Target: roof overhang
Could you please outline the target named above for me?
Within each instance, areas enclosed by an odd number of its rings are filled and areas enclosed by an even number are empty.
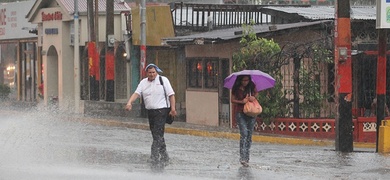
[[[163,38],[163,44],[171,46],[191,45],[216,44],[229,41],[240,39],[243,35],[243,28],[242,27],[238,28],[233,28],[218,30],[202,33],[185,36],[181,36],[168,38]],[[271,25],[267,24],[261,25],[254,25],[253,28],[254,32],[259,36],[266,37],[272,34],[282,34],[287,32],[285,31],[294,31],[298,29],[316,26],[323,28],[325,24],[329,24],[333,23],[333,20],[323,20],[321,21],[305,22],[286,24],[279,24]]]

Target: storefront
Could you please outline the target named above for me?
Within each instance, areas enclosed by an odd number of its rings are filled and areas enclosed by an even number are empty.
[[[74,0],[36,0],[31,9],[26,16],[29,21],[37,27],[38,39],[37,45],[40,50],[44,75],[42,79],[44,93],[43,98],[46,106],[54,99],[56,104],[60,110],[71,110],[75,107],[83,107],[81,106],[75,106],[75,98],[78,94],[75,90],[75,84],[74,67],[74,37],[78,31],[79,42],[81,81],[80,83],[82,91],[86,90],[85,97],[80,97],[81,99],[90,100],[90,89],[95,89],[90,86],[89,78],[91,67],[101,67],[104,73],[106,78],[111,75],[109,80],[113,82],[117,79],[127,79],[122,77],[115,77],[114,70],[118,63],[124,63],[114,58],[112,63],[104,63],[104,58],[106,34],[106,7],[99,7],[97,20],[98,28],[96,48],[100,55],[96,57],[98,61],[93,61],[88,57],[87,46],[90,41],[90,29],[89,24],[90,20],[87,15],[87,0],[79,0],[78,6],[79,16],[79,29],[74,31]],[[114,43],[115,49],[123,47],[123,35],[126,28],[124,21],[124,13],[129,12],[130,8],[124,3],[114,1],[114,14],[113,18],[114,24]],[[106,0],[99,0],[99,5],[106,4]],[[121,75],[126,77],[126,73],[121,73]],[[110,87],[103,87],[103,89],[110,89]],[[107,83],[107,78],[102,80]],[[101,72],[101,68],[97,70]]]
[[[34,3],[33,1],[22,1],[24,2],[4,3],[0,4],[0,58],[0,69],[2,72],[0,78],[0,83],[10,86],[12,91],[10,98],[23,101],[35,101],[37,98],[37,90],[36,88],[40,78],[39,67],[39,60],[37,57],[37,36],[34,31],[36,26],[28,22],[25,16]]]

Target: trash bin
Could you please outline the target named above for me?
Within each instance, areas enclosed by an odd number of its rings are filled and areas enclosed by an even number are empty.
[[[378,147],[378,152],[381,153],[389,153],[390,151],[390,120],[382,120],[379,128]]]

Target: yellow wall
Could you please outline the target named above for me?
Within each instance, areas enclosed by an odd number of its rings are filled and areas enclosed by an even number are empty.
[[[174,31],[171,12],[169,6],[150,6],[146,8],[146,12],[147,16],[146,21],[146,46],[162,46],[162,38],[169,37],[175,37]],[[140,26],[140,11],[139,7],[132,9],[132,15],[133,45],[141,45]]]

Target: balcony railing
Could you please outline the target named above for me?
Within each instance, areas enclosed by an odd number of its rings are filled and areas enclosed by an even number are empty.
[[[179,3],[170,3],[172,14],[173,20],[176,32],[178,32],[180,36],[181,34],[179,33],[185,30],[201,32],[203,31],[207,31],[211,28],[213,29],[217,29],[235,27],[239,27],[245,24],[249,24],[253,22],[255,24],[267,24],[271,22],[271,15],[261,12],[262,7],[277,6],[282,6],[280,5],[254,5],[220,4],[205,4],[185,3],[181,2]]]

